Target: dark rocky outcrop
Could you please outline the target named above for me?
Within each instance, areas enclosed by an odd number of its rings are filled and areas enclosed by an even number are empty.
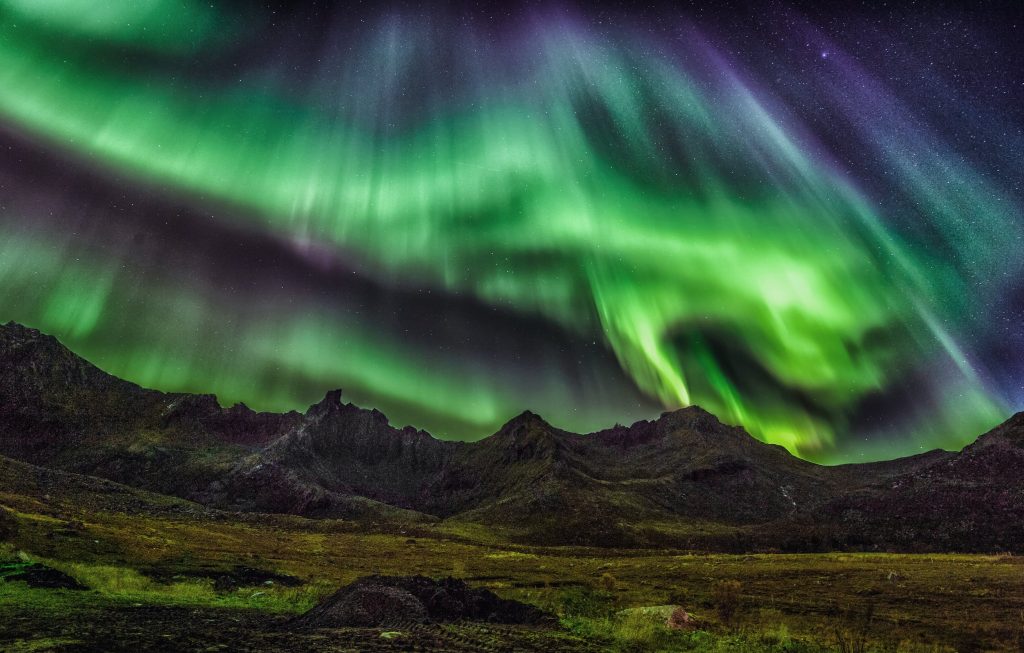
[[[555,623],[554,617],[532,606],[514,601],[502,599],[489,590],[471,588],[463,581],[451,578],[436,580],[420,576],[397,577],[371,576],[362,578],[332,594],[294,622],[297,627],[313,628],[324,627],[401,627],[412,623],[472,621],[506,624],[535,625]]]
[[[84,590],[89,589],[74,578],[63,572],[39,563],[11,563],[0,566],[0,580],[7,582],[25,582],[29,587],[36,588],[78,590]]]

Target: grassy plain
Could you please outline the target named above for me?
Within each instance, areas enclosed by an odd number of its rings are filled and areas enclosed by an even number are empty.
[[[37,562],[69,574],[90,589],[86,591],[29,588],[24,582],[0,582],[0,649],[22,651],[213,650],[634,651],[941,651],[1024,650],[1024,558],[1010,556],[855,554],[778,554],[728,555],[681,551],[517,546],[503,543],[494,534],[452,523],[403,526],[182,510],[177,514],[129,513],[80,507],[70,501],[0,493],[4,530],[0,531],[0,564]],[[535,604],[560,615],[562,628],[548,631],[474,624],[412,627],[391,633],[361,628],[297,633],[287,622],[341,585],[371,574],[454,576],[507,597]],[[302,584],[221,585],[216,578],[242,566],[297,578]],[[663,605],[682,605],[695,621],[695,630],[667,630]]]

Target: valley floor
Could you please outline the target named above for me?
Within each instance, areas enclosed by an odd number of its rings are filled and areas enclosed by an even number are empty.
[[[805,554],[720,555],[687,552],[510,546],[481,531],[457,526],[375,526],[284,517],[213,513],[180,501],[134,515],[82,505],[56,496],[34,497],[0,491],[0,576],[9,576],[0,585],[0,651],[373,651],[646,651],[844,651],[1024,650],[1024,557],[969,555]],[[562,628],[550,629],[474,624],[414,626],[398,629],[334,629],[298,631],[288,621],[342,584],[371,574],[453,576],[559,614]],[[62,572],[89,590],[35,588],[9,577],[35,563]],[[630,609],[680,604],[695,618],[695,631],[667,630],[662,611]]]

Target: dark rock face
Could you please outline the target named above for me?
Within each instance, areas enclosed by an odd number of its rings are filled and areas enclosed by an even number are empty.
[[[957,455],[945,457],[915,470],[834,500],[825,506],[826,515],[836,526],[837,547],[891,548],[903,550],[937,550],[971,552],[1020,551],[1024,546],[1024,413],[1018,413],[1005,423],[983,435]]]
[[[360,579],[330,596],[297,620],[296,625],[302,627],[398,627],[412,623],[434,622],[479,621],[492,623],[536,625],[554,623],[554,617],[532,606],[514,601],[502,599],[486,589],[473,589],[460,580],[453,579],[435,580],[421,576],[401,577],[370,576]]]
[[[90,433],[101,429],[115,432],[123,428],[127,416],[146,408],[147,401],[146,392],[138,387],[106,374],[64,348],[55,338],[13,323],[0,327],[0,423],[5,424],[0,436],[3,453],[33,462],[43,462],[60,453],[66,447],[86,444],[90,439]]]
[[[43,466],[92,475],[186,499],[227,472],[242,450],[273,440],[294,426],[301,416],[297,413],[278,414],[256,413],[241,405],[223,410],[212,395],[170,394],[144,389],[103,372],[63,347],[55,338],[11,322],[0,327],[0,454]]]
[[[282,414],[256,412],[240,402],[228,409],[221,408],[214,395],[175,395],[175,399],[164,412],[162,425],[186,430],[213,433],[221,442],[245,445],[263,445],[272,441],[297,425],[301,419],[301,415],[294,411]]]
[[[665,413],[658,418],[581,436],[555,428],[529,410],[512,419],[495,434],[474,443],[444,442],[414,428],[393,428],[382,413],[343,403],[341,390],[333,390],[304,413],[260,414],[240,404],[224,410],[212,395],[164,394],[114,378],[74,355],[53,338],[16,324],[0,327],[0,454],[56,470],[86,474],[224,509],[375,520],[427,521],[450,518],[507,529],[512,539],[527,543],[611,546],[672,546],[738,551],[771,547],[796,551],[821,549],[1024,551],[1024,416],[1018,414],[959,453],[939,451],[882,463],[823,467],[796,458],[780,447],[765,444],[695,406]],[[647,524],[715,524],[718,534],[668,537]]]
[[[409,428],[393,428],[382,413],[341,403],[341,391],[330,391],[322,401],[310,407],[295,427],[254,454],[243,459],[200,497],[206,502],[235,509],[355,518],[365,515],[369,503],[384,504],[402,509],[431,512],[431,481],[445,469],[459,444],[436,440],[425,432]]]

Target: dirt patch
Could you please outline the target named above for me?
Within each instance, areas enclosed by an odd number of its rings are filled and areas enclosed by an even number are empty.
[[[557,622],[554,617],[533,606],[510,600],[502,599],[489,590],[471,588],[463,581],[451,578],[436,580],[421,576],[395,577],[371,576],[360,579],[336,592],[296,620],[295,626],[311,628],[330,627],[395,627],[422,622],[446,623],[464,621],[526,625],[552,625]]]
[[[249,610],[202,607],[138,607],[73,604],[70,609],[40,610],[38,606],[0,605],[0,650],[43,650],[58,653],[205,653],[308,653],[313,650],[322,653],[409,653],[470,653],[515,651],[521,653],[598,653],[604,649],[557,630],[522,626],[466,622],[458,624],[418,624],[382,632],[381,628],[340,628],[329,630],[302,630],[288,627],[288,616]]]

